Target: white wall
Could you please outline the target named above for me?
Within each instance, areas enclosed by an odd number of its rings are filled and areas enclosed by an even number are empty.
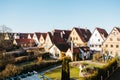
[[[102,47],[98,46],[101,45],[102,46],[103,41],[104,41],[102,37],[98,31],[97,32],[97,28],[92,35],[88,43],[88,47],[89,46],[91,50],[102,51]],[[93,45],[95,46],[92,46]]]

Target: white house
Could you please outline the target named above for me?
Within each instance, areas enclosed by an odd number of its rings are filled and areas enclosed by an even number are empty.
[[[33,38],[35,42],[36,45],[39,45],[39,40],[41,33],[39,32],[35,32],[33,36]]]
[[[90,58],[90,54],[89,47],[73,47],[73,49],[71,48],[69,48],[65,54],[66,54],[66,56],[70,57],[72,61],[76,61],[77,60],[76,57],[80,59],[89,59]]]
[[[41,33],[40,38],[37,40],[39,40],[39,44],[38,47],[44,47],[45,43],[45,38],[46,40],[47,33]]]
[[[107,38],[108,34],[105,29],[100,28],[96,28],[93,32],[89,40],[88,45],[90,48],[90,50],[101,51],[102,51],[102,45],[103,41]]]
[[[63,52],[64,53],[68,50],[69,46],[68,44],[55,44],[50,48],[49,52],[51,53],[51,57],[55,58],[56,59],[61,59],[63,57],[61,56],[65,54],[60,54]]]

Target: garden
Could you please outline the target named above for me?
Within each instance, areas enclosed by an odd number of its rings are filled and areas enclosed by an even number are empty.
[[[70,68],[68,72],[70,72],[70,80],[106,80],[115,70],[116,68],[117,70],[117,62],[116,58],[110,58],[106,56],[102,56],[98,54],[95,54],[93,60],[80,61],[70,62],[69,64],[69,68]],[[62,76],[61,77],[62,73],[61,75],[62,71],[62,67],[60,67],[56,69],[48,72],[44,73],[44,75],[54,80],[61,80]],[[104,57],[106,57],[105,61],[104,58]]]

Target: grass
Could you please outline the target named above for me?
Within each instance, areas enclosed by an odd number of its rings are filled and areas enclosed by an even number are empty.
[[[53,80],[60,80],[61,76],[61,69],[62,71],[61,67],[56,69],[45,73],[44,75],[52,79]],[[70,66],[70,76],[71,80],[77,80],[75,79],[81,80],[85,80],[85,78],[79,77],[79,71],[80,71],[77,65],[77,67]],[[88,61],[81,61],[76,63],[85,63],[89,65],[87,66],[92,66],[96,67],[101,68],[106,64],[97,62]]]
[[[61,80],[61,69],[62,71],[61,67],[59,68],[58,68],[49,72],[46,72],[44,75],[52,79],[53,80]],[[79,68],[74,67],[70,66],[70,78],[75,80],[76,79],[84,80],[84,79],[79,77]]]

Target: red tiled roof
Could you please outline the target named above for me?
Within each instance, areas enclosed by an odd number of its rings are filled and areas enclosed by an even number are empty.
[[[55,29],[52,31],[60,33],[61,32],[64,30]]]
[[[30,33],[31,38],[33,38],[34,33]]]
[[[55,44],[60,51],[66,52],[68,49],[69,48],[71,47],[67,44]]]
[[[41,33],[41,35],[42,35],[44,39],[46,39],[47,33]]]
[[[20,39],[27,39],[28,37],[28,33],[20,33]]]
[[[35,32],[36,35],[38,39],[40,38],[41,34],[40,32]]]
[[[69,39],[68,38],[71,32],[71,30],[64,30],[65,34],[63,34],[63,38],[65,39]]]
[[[100,28],[96,28],[102,37],[106,38],[107,38],[108,34],[105,29]],[[103,35],[104,36],[102,36],[102,35]]]
[[[61,39],[61,34],[56,32],[54,32],[54,35],[52,37],[52,42],[55,44],[61,43],[65,43],[65,41],[62,37]]]
[[[91,33],[89,29],[76,28],[75,26],[74,30],[75,29],[82,40],[84,42],[88,42],[90,37],[91,37]]]
[[[32,39],[15,39],[18,45],[23,44],[27,44],[34,43],[34,40]]]
[[[116,28],[120,33],[120,28],[118,27],[113,27]]]

